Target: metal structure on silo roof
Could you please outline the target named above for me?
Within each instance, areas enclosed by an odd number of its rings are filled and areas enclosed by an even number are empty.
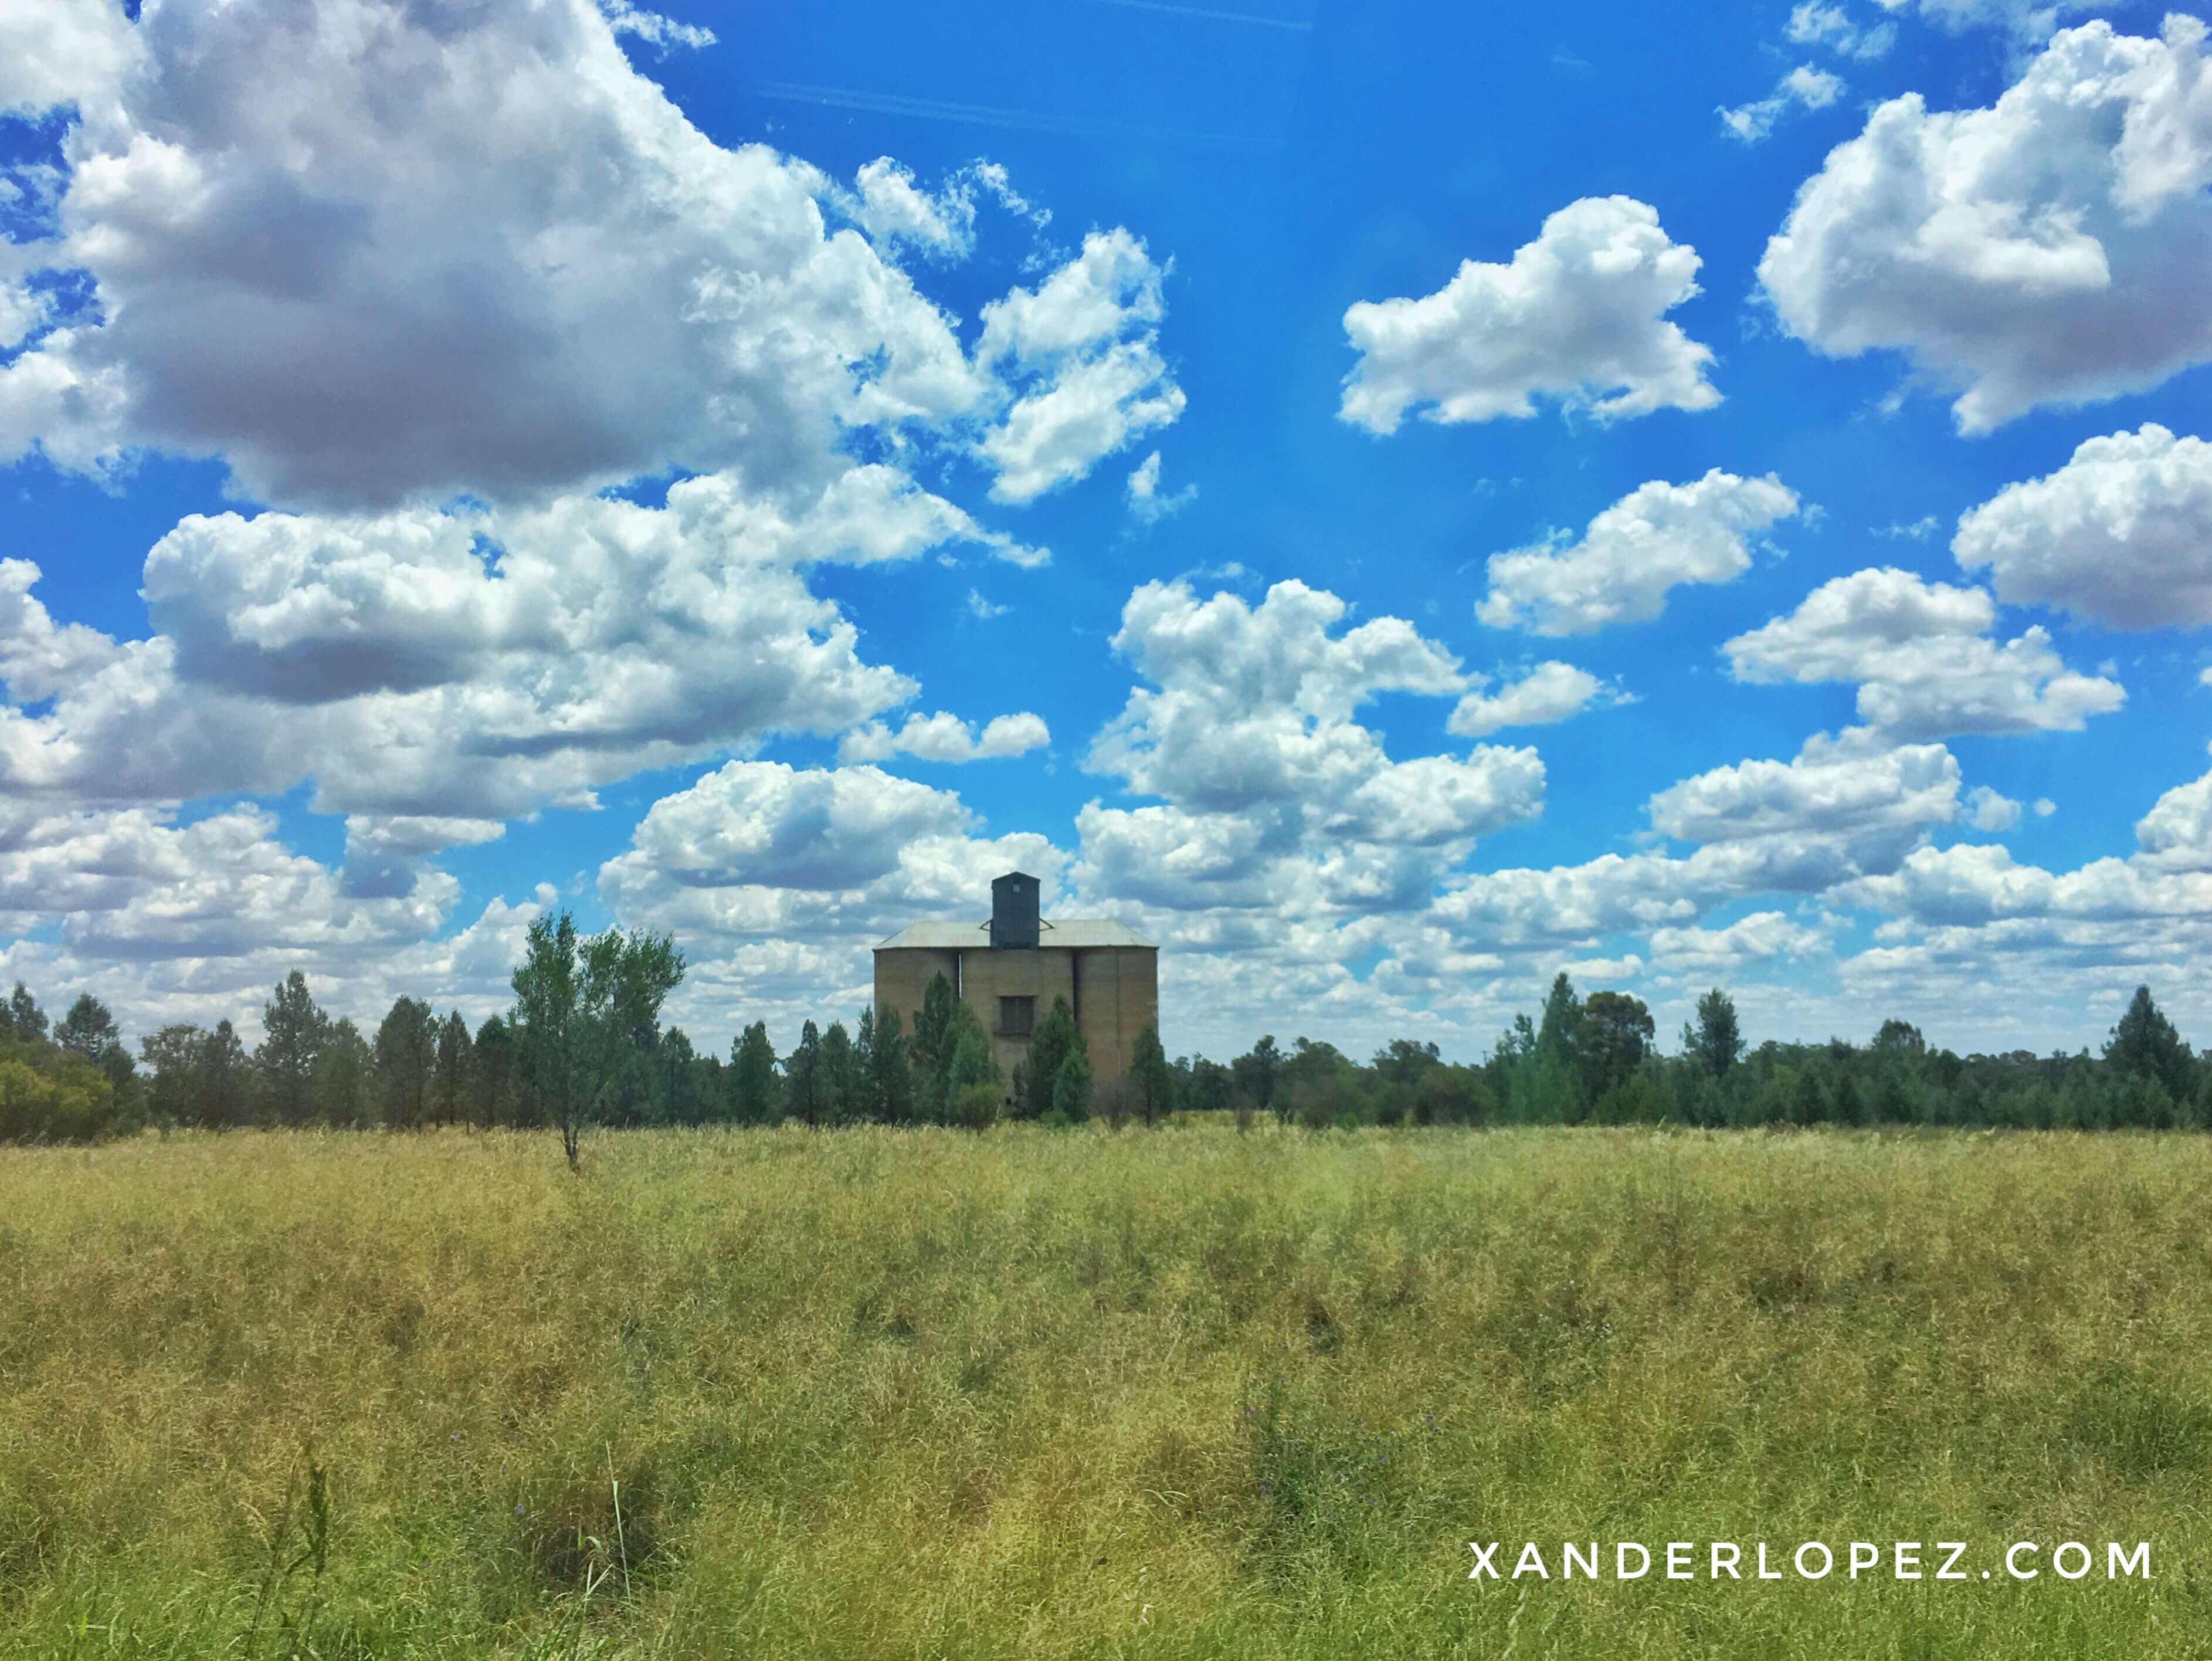
[[[995,948],[1036,948],[1040,943],[1040,885],[1037,878],[1018,871],[998,877],[992,883],[993,911],[989,928],[989,944]]]

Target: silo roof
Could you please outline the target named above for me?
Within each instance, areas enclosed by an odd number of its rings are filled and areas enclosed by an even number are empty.
[[[1041,948],[1153,947],[1157,945],[1121,922],[1104,919],[1043,920],[1038,942]],[[878,944],[875,950],[921,949],[975,949],[989,947],[988,922],[927,921],[911,924]]]

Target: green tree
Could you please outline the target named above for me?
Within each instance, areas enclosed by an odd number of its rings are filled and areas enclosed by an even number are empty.
[[[940,1122],[947,1117],[947,1103],[942,1089],[950,1058],[951,1036],[956,1013],[962,1006],[948,978],[941,971],[933,975],[925,989],[921,1007],[915,1016],[912,1042],[912,1060],[922,1116]]]
[[[540,916],[530,925],[524,961],[513,974],[516,1004],[510,1018],[523,1074],[547,1116],[561,1131],[564,1154],[572,1170],[579,1169],[580,1129],[599,1116],[605,1097],[624,1071],[641,1065],[658,1050],[659,1011],[684,974],[684,959],[670,936],[615,928],[589,938],[578,935],[572,916],[564,910],[556,918]]]
[[[1571,1067],[1577,1056],[1579,1031],[1583,1015],[1583,1007],[1568,975],[1563,970],[1557,974],[1546,1000],[1537,1030],[1535,1049],[1540,1057],[1557,1064]]]
[[[1927,1047],[1923,1036],[1917,1027],[1899,1018],[1884,1020],[1870,1047],[1878,1054],[1901,1055],[1917,1058],[1925,1054]]]
[[[1611,990],[1594,992],[1583,1005],[1577,1036],[1577,1059],[1585,1098],[1595,1104],[1637,1070],[1651,1051],[1656,1025],[1647,1007],[1635,996]]]
[[[1054,1105],[1054,1094],[1061,1067],[1069,1054],[1084,1054],[1087,1063],[1087,1047],[1066,998],[1056,995],[1048,1011],[1033,1027],[1025,1060],[1024,1081],[1025,1099],[1016,1103],[1016,1111],[1022,1117],[1038,1118]]]
[[[1129,1081],[1135,1098],[1138,1112],[1148,1128],[1155,1125],[1174,1107],[1175,1076],[1167,1060],[1155,1024],[1148,1023],[1138,1034],[1133,1043]]]
[[[2138,987],[2119,1022],[2111,1030],[2102,1054],[2108,1069],[2147,1079],[2159,1085],[2175,1103],[2189,1100],[2195,1064],[2189,1049],[2168,1018],[2156,1007],[2147,985]]]
[[[1068,1120],[1079,1123],[1088,1118],[1094,1078],[1086,1056],[1079,1047],[1066,1052],[1053,1080],[1052,1108]]]
[[[809,1018],[803,1024],[799,1039],[783,1065],[787,1113],[812,1129],[821,1122],[823,1087],[821,1063],[821,1037],[816,1023]]]
[[[8,1007],[9,1020],[15,1036],[27,1042],[44,1041],[49,1033],[47,1019],[24,983],[18,979],[15,983]]]
[[[465,1018],[454,1010],[437,1027],[434,1062],[434,1096],[441,1122],[450,1126],[467,1117],[474,1060],[474,1043]]]
[[[852,1039],[842,1022],[834,1021],[823,1034],[820,1059],[821,1113],[824,1123],[836,1123],[860,1116],[861,1105],[859,1068]]]
[[[487,1130],[503,1122],[516,1123],[521,1116],[515,1040],[511,1025],[496,1013],[480,1024],[472,1043],[473,1067],[471,1075],[475,1121]]]
[[[885,1123],[907,1123],[916,1116],[914,1080],[908,1039],[904,1036],[900,1012],[886,1007],[877,1021],[869,1062],[878,1111]]]
[[[732,1046],[732,1062],[735,1111],[739,1122],[752,1124],[771,1123],[778,1116],[777,1061],[763,1021],[745,1027]]]
[[[377,1079],[373,1049],[350,1018],[340,1018],[331,1024],[319,1050],[310,1087],[317,1116],[337,1127],[364,1127],[374,1123],[378,1113]]]
[[[204,1029],[186,1022],[167,1025],[140,1039],[141,1056],[150,1074],[147,1095],[147,1107],[157,1122],[190,1126],[198,1122],[196,1116],[197,1072],[206,1034]]]
[[[227,1018],[201,1038],[194,1061],[187,1123],[211,1129],[233,1129],[250,1123],[254,1091],[251,1062]]]
[[[1284,1058],[1271,1033],[1263,1036],[1249,1052],[1231,1061],[1231,1069],[1235,1087],[1243,1092],[1259,1110],[1265,1111],[1287,1105],[1287,1100],[1279,1105],[1276,1099],[1278,1081]]]
[[[988,1037],[975,1012],[963,1003],[955,1004],[947,1028],[945,1071],[938,1086],[937,1099],[945,1104],[942,1112],[947,1122],[974,1125],[979,1092],[988,1087],[994,1104],[1000,1100],[1001,1078]]]
[[[1710,1077],[1723,1078],[1741,1059],[1745,1047],[1733,1001],[1723,989],[1714,988],[1700,997],[1696,1006],[1696,1020],[1685,1025],[1681,1040],[1685,1054]]]
[[[264,1008],[264,1039],[255,1052],[255,1061],[268,1098],[270,1116],[276,1123],[291,1125],[306,1124],[315,1114],[312,1085],[319,1058],[329,1036],[331,1019],[311,995],[303,971],[295,969],[276,988]]]
[[[54,1041],[62,1050],[88,1061],[108,1080],[118,1102],[136,1100],[135,1064],[125,1045],[113,1016],[103,1001],[88,992],[79,995],[53,1032]]]
[[[1438,1046],[1434,1043],[1401,1038],[1389,1041],[1383,1048],[1376,1051],[1370,1064],[1375,1072],[1389,1083],[1412,1086],[1430,1068],[1441,1064]]]
[[[380,1025],[373,1046],[376,1074],[385,1123],[398,1129],[419,1129],[427,1123],[436,1063],[438,1025],[428,1003],[403,995],[397,999]]]

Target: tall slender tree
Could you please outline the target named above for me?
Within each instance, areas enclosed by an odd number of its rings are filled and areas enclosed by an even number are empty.
[[[279,1123],[295,1125],[307,1123],[316,1112],[313,1086],[317,1064],[330,1032],[331,1019],[311,995],[304,973],[295,968],[274,989],[264,1009],[264,1039],[255,1052],[255,1061],[268,1098],[270,1117]]]
[[[1682,1040],[1684,1053],[1711,1077],[1722,1078],[1741,1060],[1745,1048],[1734,1002],[1724,990],[1716,987],[1700,997],[1696,1006],[1696,1019],[1684,1026]]]
[[[773,1122],[779,1115],[777,1062],[764,1022],[757,1022],[744,1029],[732,1047],[732,1062],[733,1098],[737,1117],[742,1123],[760,1124]]]
[[[374,1043],[374,1062],[385,1123],[396,1129],[421,1129],[428,1120],[436,1064],[438,1025],[428,1002],[402,995],[396,1001],[380,1025]]]

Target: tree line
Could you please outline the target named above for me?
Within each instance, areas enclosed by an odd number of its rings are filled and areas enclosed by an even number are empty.
[[[507,1009],[477,1024],[401,995],[371,1032],[322,1008],[298,970],[271,991],[258,1045],[248,1051],[229,1022],[165,1025],[129,1051],[106,1006],[86,993],[52,1024],[21,982],[0,1013],[0,1141],[85,1141],[149,1127],[553,1128],[573,1165],[586,1127],[861,1123],[987,1127],[1005,1116],[1062,1126],[1088,1120],[1155,1124],[1177,1113],[1212,1112],[1316,1128],[1442,1124],[1942,1125],[2033,1128],[2212,1128],[2212,1072],[2141,987],[2097,1054],[1954,1055],[1893,1019],[1866,1043],[1746,1044],[1731,997],[1717,988],[1701,997],[1674,1054],[1661,1054],[1643,1001],[1611,989],[1581,996],[1562,972],[1537,1017],[1519,1014],[1482,1062],[1449,1064],[1430,1041],[1393,1039],[1364,1063],[1303,1036],[1283,1050],[1270,1034],[1230,1062],[1165,1055],[1155,1027],[1139,1033],[1128,1076],[1099,1082],[1067,1001],[1058,999],[1033,1030],[1024,1064],[1003,1078],[980,1019],[939,974],[912,1013],[864,1008],[853,1026],[805,1021],[791,1050],[779,1055],[763,1021],[744,1027],[724,1056],[698,1052],[682,1028],[660,1020],[686,964],[671,936],[617,928],[586,937],[567,913],[532,922]]]

